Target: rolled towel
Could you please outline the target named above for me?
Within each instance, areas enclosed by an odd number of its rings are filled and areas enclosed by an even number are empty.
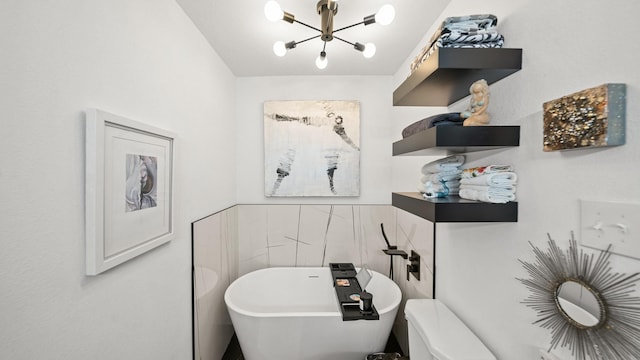
[[[426,185],[430,185],[436,187],[436,186],[440,186],[444,187],[445,186],[449,188],[449,189],[458,188],[461,186],[460,180],[456,179],[453,180],[436,182],[428,182],[424,184]]]
[[[481,191],[470,189],[465,189],[463,185],[459,192],[459,196],[464,199],[473,200],[492,203],[506,203],[510,201],[515,201],[515,194],[498,194],[492,193],[488,191]]]
[[[461,185],[487,185],[497,187],[502,187],[511,186],[515,185],[517,181],[517,177],[516,173],[512,172],[497,172],[478,176],[470,178],[462,178],[460,181]]]
[[[465,160],[465,155],[455,155],[433,161],[426,164],[422,167],[421,171],[423,174],[443,172],[454,171],[459,170],[459,167],[464,164]]]
[[[435,173],[430,173],[424,174],[421,178],[421,182],[425,183],[430,181],[433,182],[450,181],[455,180],[459,180],[461,175],[462,170],[454,170],[452,171],[441,172]]]
[[[464,169],[462,173],[462,178],[470,178],[486,174],[501,172],[513,172],[513,167],[510,165],[487,165],[489,166],[476,167]]]
[[[449,195],[457,195],[459,192],[459,188],[451,189],[445,186],[443,186],[439,188],[430,188],[425,186],[424,188],[423,186],[424,191],[422,190],[420,191],[422,194],[424,198],[440,198],[445,197]]]
[[[441,198],[446,197],[450,195],[457,195],[457,192],[443,191],[439,192],[422,192],[423,197],[427,199],[432,198]]]
[[[418,191],[424,193],[428,193],[443,192],[447,191],[451,194],[457,194],[460,188],[460,184],[459,181],[443,182],[432,182],[430,181],[425,183],[419,183],[417,187]]]

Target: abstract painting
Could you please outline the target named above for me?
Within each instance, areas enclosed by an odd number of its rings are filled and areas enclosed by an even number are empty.
[[[544,151],[550,151],[623,145],[625,140],[626,84],[605,84],[597,87],[587,89],[544,103],[543,108],[544,137],[543,142]]]
[[[359,196],[360,188],[360,133],[359,101],[265,101],[264,106],[265,179],[265,195],[269,197],[288,197]]]

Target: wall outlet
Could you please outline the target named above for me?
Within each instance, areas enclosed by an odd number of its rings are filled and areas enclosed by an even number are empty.
[[[611,243],[611,252],[617,254],[634,258],[640,259],[640,203],[609,202],[581,200],[581,230],[579,238],[579,243],[584,246],[602,250],[606,250]]]

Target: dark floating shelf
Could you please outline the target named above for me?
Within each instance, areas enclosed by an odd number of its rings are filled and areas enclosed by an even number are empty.
[[[515,147],[519,146],[520,138],[520,126],[437,126],[415,134],[393,143],[393,156],[402,155],[429,155],[444,150],[448,153],[465,153],[496,149],[506,147]]]
[[[410,75],[393,93],[393,106],[447,106],[469,95],[469,88],[473,82],[484,78],[490,85],[520,70],[522,66],[522,49],[490,48],[439,48]],[[519,146],[520,138],[520,126],[477,126],[471,127],[449,126],[440,126],[423,131],[393,143],[393,156],[402,155],[431,155],[435,153],[465,153]],[[468,200],[455,196],[432,199],[424,199],[421,193],[392,193],[392,205],[432,222],[518,222],[518,202],[496,204]]]
[[[393,206],[435,223],[442,222],[518,222],[518,202],[509,202],[505,204],[498,204],[475,201],[463,199],[457,196],[451,196],[443,198],[428,199],[424,199],[420,193],[392,193],[392,204]]]
[[[478,79],[485,79],[490,85],[520,70],[522,66],[522,49],[496,48],[439,48],[412,73],[393,93],[393,106],[447,106],[469,95],[469,86]]]

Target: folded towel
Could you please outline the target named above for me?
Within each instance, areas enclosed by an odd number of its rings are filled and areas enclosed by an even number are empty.
[[[436,39],[446,33],[455,32],[465,34],[474,34],[479,32],[488,31],[496,28],[498,21],[496,16],[492,14],[473,14],[475,15],[470,15],[445,18],[438,28],[431,37],[428,46],[429,47],[434,43]]]
[[[411,72],[415,71],[421,63],[425,61],[431,54],[441,47],[503,47],[504,39],[495,41],[485,40],[483,46],[465,44],[456,46],[448,45],[442,43],[442,37],[447,34],[464,35],[473,35],[491,33],[497,33],[496,28],[498,20],[496,16],[492,14],[476,14],[464,16],[450,17],[445,19],[431,37],[429,41],[421,50],[410,65]]]
[[[507,186],[501,187],[485,185],[477,185],[461,184],[459,189],[472,190],[482,192],[486,192],[493,195],[508,195],[515,194],[516,190],[516,186]]]
[[[497,187],[506,187],[515,185],[517,181],[517,177],[516,173],[512,172],[499,172],[495,173],[492,173],[470,178],[462,178],[460,181],[462,185],[487,185]]]
[[[431,56],[437,49],[442,48],[502,48],[504,45],[504,36],[499,39],[494,41],[488,41],[477,43],[451,43],[443,44],[440,38],[436,39],[436,41],[431,45],[423,49],[413,61],[410,65],[410,74],[417,70],[419,66]]]
[[[433,182],[449,181],[454,180],[459,180],[461,175],[462,170],[454,170],[450,171],[435,173],[424,173],[420,180],[421,182],[425,183],[430,181]]]
[[[444,125],[454,125],[463,126],[464,119],[460,117],[459,111],[454,113],[447,113],[435,115],[426,118],[413,123],[409,125],[402,130],[402,137],[405,138],[417,133],[428,129],[435,126]]]
[[[457,29],[462,29],[466,31],[475,31],[479,30],[492,28],[496,26],[498,21],[497,17],[492,14],[474,14],[470,15],[451,17],[447,17],[441,25],[441,28],[452,30]]]
[[[465,199],[493,203],[505,203],[515,200],[515,194],[497,194],[491,193],[487,191],[479,191],[471,189],[466,189],[462,186],[459,192],[460,197]]]
[[[462,173],[462,178],[470,178],[475,177],[486,174],[502,172],[512,172],[514,168],[510,165],[487,165],[489,166],[476,167],[464,169]]]
[[[504,41],[496,41],[494,42],[472,43],[452,43],[441,46],[441,47],[446,48],[502,48],[504,44]]]
[[[445,47],[450,44],[474,44],[493,43],[497,43],[504,42],[504,36],[496,32],[486,32],[471,35],[467,34],[455,33],[448,33],[443,35],[436,40],[436,44],[441,44],[441,47]]]
[[[465,155],[455,155],[433,161],[426,164],[422,167],[421,171],[423,174],[443,172],[458,171],[460,166],[464,164],[465,159]]]

